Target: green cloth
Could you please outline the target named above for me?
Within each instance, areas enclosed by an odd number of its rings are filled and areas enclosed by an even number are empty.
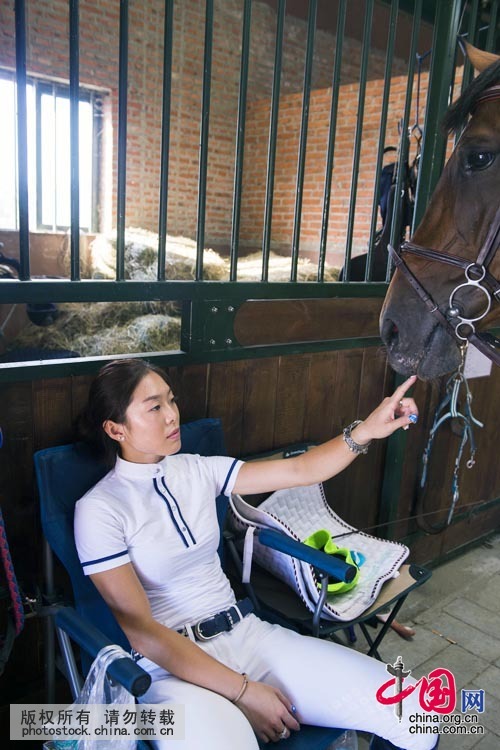
[[[353,566],[357,569],[356,575],[352,581],[348,583],[340,581],[335,583],[329,583],[328,588],[328,594],[337,594],[346,592],[353,588],[358,582],[360,574],[359,567],[353,559],[351,551],[346,548],[341,548],[336,545],[332,539],[330,531],[322,529],[315,532],[303,541],[303,543],[313,548],[342,559],[347,563]]]

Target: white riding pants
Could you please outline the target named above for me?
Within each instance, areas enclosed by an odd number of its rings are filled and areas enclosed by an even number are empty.
[[[406,750],[431,750],[438,739],[433,734],[410,734],[408,717],[413,713],[423,713],[418,703],[417,690],[404,700],[402,722],[398,721],[393,706],[382,705],[376,701],[376,690],[391,677],[383,663],[349,648],[329,641],[301,635],[277,625],[272,625],[250,614],[231,631],[198,645],[216,659],[238,672],[246,672],[251,680],[264,682],[279,688],[297,709],[296,717],[300,723],[370,732],[389,740],[395,745]],[[177,703],[185,706],[185,741],[156,742],[156,746],[162,750],[256,750],[258,745],[250,725],[241,711],[230,701],[216,693],[178,679],[144,659],[138,663],[150,672],[153,680],[151,687],[140,700],[146,703]],[[412,679],[406,678],[405,687]]]

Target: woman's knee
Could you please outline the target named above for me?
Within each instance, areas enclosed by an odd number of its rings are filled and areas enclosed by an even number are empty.
[[[181,681],[167,679],[163,688],[153,682],[152,688],[157,687],[151,694],[151,688],[142,700],[147,703],[163,703],[178,706],[183,717],[184,730],[183,732],[184,740],[174,743],[179,750],[194,750],[198,748],[205,750],[232,750],[236,747],[240,750],[258,750],[258,744],[251,725],[238,707],[216,693]],[[172,743],[159,741],[154,744],[160,750],[170,750]]]

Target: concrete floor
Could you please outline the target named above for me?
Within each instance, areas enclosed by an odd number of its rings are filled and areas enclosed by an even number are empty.
[[[461,689],[484,689],[484,712],[478,714],[478,724],[484,726],[484,734],[441,735],[439,750],[499,750],[500,746],[500,532],[482,544],[434,570],[430,580],[411,594],[398,616],[398,621],[415,629],[416,635],[410,640],[404,640],[392,630],[387,634],[379,650],[384,662],[393,663],[400,654],[406,669],[411,669],[413,677],[419,678],[437,667],[449,669],[455,677],[457,692],[457,704],[455,712],[461,715]],[[358,739],[359,750],[368,749],[368,739],[360,733]],[[355,646],[361,649],[363,637],[360,632],[358,642]]]

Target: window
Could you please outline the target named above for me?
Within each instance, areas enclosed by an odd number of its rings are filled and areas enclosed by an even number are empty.
[[[65,231],[70,227],[70,106],[69,86],[28,78],[27,87],[28,178],[30,230]],[[95,231],[97,222],[102,106],[102,96],[94,91],[81,90],[79,101],[79,160],[80,182],[80,228],[86,231]],[[0,73],[0,165],[0,229],[18,229],[18,179],[16,101],[16,84],[13,75]]]

